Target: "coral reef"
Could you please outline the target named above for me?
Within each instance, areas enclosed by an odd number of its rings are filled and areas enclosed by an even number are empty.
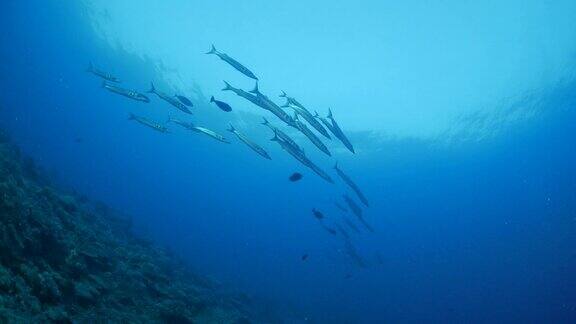
[[[166,252],[136,237],[130,230],[130,223],[102,204],[89,202],[85,197],[65,194],[55,189],[29,158],[23,157],[4,134],[0,134],[0,323],[102,323],[107,322],[146,323],[250,323],[255,321],[245,296],[216,295],[213,284],[206,279],[193,274]]]

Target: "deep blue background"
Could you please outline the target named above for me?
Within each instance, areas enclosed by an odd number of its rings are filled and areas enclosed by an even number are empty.
[[[272,162],[260,158],[233,139],[234,145],[225,145],[175,129],[173,134],[163,135],[126,120],[129,112],[164,120],[170,107],[157,100],[147,106],[100,90],[100,81],[85,72],[88,62],[93,60],[113,71],[134,88],[146,90],[154,75],[149,62],[110,49],[95,38],[74,2],[8,1],[0,15],[0,123],[23,149],[63,185],[105,202],[132,215],[141,231],[168,245],[192,264],[199,272],[268,301],[274,310],[316,322],[507,322],[576,322],[576,176],[575,167],[576,83],[570,78],[539,92],[538,116],[513,126],[491,139],[448,146],[425,140],[382,140],[373,144],[365,134],[352,134],[353,140],[368,148],[358,157],[342,156],[340,162],[362,187],[374,206],[366,212],[378,233],[353,238],[371,267],[359,270],[341,253],[342,243],[321,230],[309,211],[314,207],[322,209],[330,220],[341,217],[331,203],[345,191],[344,185],[330,186],[302,168],[267,140],[271,137],[265,128],[256,128],[249,133],[273,155]],[[223,133],[231,117],[205,112],[211,116],[209,125]],[[304,181],[294,184],[285,180],[294,169],[305,173]],[[311,254],[307,263],[300,262],[301,253]],[[198,114],[210,109],[199,103]],[[383,263],[375,262],[379,253]]]

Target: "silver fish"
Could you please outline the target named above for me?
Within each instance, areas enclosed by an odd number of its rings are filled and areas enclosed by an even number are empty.
[[[158,97],[167,102],[176,108],[187,114],[192,114],[192,113],[189,108],[180,101],[177,97],[171,96],[167,94],[160,91],[157,91],[153,83],[151,83],[151,89],[147,92],[149,93],[153,93],[157,95]]]
[[[331,110],[329,108],[329,112],[327,118],[331,120],[332,125],[332,129],[334,133],[334,134],[352,153],[355,153],[354,149],[351,143],[345,135],[333,117]]]
[[[337,132],[333,127],[331,122],[325,118],[321,117],[316,110],[313,116],[313,117],[321,121],[324,126],[327,129],[335,136],[337,136]]]
[[[338,164],[335,164],[334,168],[340,177],[356,194],[365,206],[369,207],[369,204],[367,199],[356,184],[357,183],[353,182],[351,178],[347,175],[339,168],[338,169]]]
[[[331,156],[331,154],[329,150],[316,135],[303,123],[298,119],[297,114],[294,118],[294,120],[299,130],[321,151],[329,156]]]
[[[164,133],[168,133],[168,129],[164,126],[157,123],[149,120],[143,117],[141,117],[131,113],[129,116],[129,120],[134,120],[139,123],[143,125],[147,126],[157,131]]]
[[[275,127],[265,118],[263,118],[262,126],[263,125],[264,125],[271,129],[274,133],[278,135],[279,138],[289,143],[299,151],[303,153],[304,155],[304,152],[302,148],[289,136],[285,133],[279,129]]]
[[[293,109],[301,116],[315,129],[321,134],[327,138],[331,139],[330,135],[318,120],[312,115],[308,109],[307,109],[295,99],[293,97],[289,97],[283,90],[280,97],[286,98],[287,101],[285,105],[281,106],[283,108],[289,107]]]
[[[254,151],[263,157],[267,159],[271,160],[270,156],[268,154],[264,149],[254,142],[252,141],[246,136],[238,131],[231,125],[230,126],[229,131],[236,135],[239,139],[241,141],[244,143]]]
[[[103,82],[103,87],[111,92],[127,97],[134,100],[148,103],[150,100],[148,97],[136,91],[128,89],[126,89],[110,84],[106,82]]]
[[[295,124],[290,116],[289,116],[278,106],[272,102],[266,97],[260,94],[253,94],[249,92],[245,91],[241,89],[235,88],[225,81],[224,80],[225,86],[221,91],[231,91],[239,96],[268,111],[272,113],[285,122],[295,128]]]
[[[301,163],[309,168],[326,181],[330,183],[334,183],[330,176],[323,171],[323,170],[318,167],[305,156],[303,152],[299,150],[288,142],[283,140],[278,137],[278,133],[275,132],[274,137],[272,140],[278,143],[286,151],[295,158]]]
[[[256,83],[254,89],[249,92],[255,94],[265,106],[263,108],[268,110],[274,114],[288,125],[292,127],[297,128],[296,124],[292,117],[288,114],[279,106],[259,91],[258,83]]]
[[[214,45],[212,45],[210,50],[207,54],[212,54],[216,55],[221,59],[226,62],[240,72],[248,77],[257,80],[259,79],[254,75],[255,74],[251,71],[246,67],[237,61],[226,54],[225,53],[221,53],[217,51]]]
[[[98,69],[90,62],[87,72],[89,72],[107,81],[114,82],[118,83],[120,80],[114,76],[109,73],[102,71]]]
[[[172,122],[181,126],[186,129],[204,134],[208,136],[221,142],[229,144],[230,142],[225,138],[221,135],[211,130],[204,127],[197,126],[190,122],[187,122],[176,119],[169,117],[168,122]]]

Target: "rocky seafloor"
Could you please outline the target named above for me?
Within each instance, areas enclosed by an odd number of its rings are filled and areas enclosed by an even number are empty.
[[[249,298],[241,294],[218,294],[213,282],[192,273],[172,255],[133,234],[129,221],[101,203],[94,203],[80,196],[57,190],[42,174],[30,159],[23,156],[4,134],[0,134],[0,323],[233,323],[246,323],[263,322],[254,312]]]

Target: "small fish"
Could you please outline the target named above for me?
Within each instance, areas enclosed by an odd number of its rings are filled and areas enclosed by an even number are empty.
[[[91,73],[107,81],[118,83],[120,80],[109,73],[101,71],[94,67],[92,63],[90,62],[87,72]]]
[[[318,220],[322,220],[324,217],[324,215],[319,211],[314,208],[312,211],[315,218],[320,219]]]
[[[303,177],[303,175],[297,172],[293,173],[289,178],[289,179],[291,182],[295,182],[301,180]]]
[[[335,230],[331,228],[326,227],[326,229],[329,233],[333,235],[337,235],[337,234],[336,230]]]
[[[109,91],[129,98],[134,100],[143,102],[148,103],[150,102],[150,99],[146,96],[136,91],[128,89],[126,89],[110,84],[104,81],[102,87]]]
[[[307,254],[303,254],[305,255],[302,255],[301,259],[302,261],[306,261],[308,259],[309,255]]]
[[[214,96],[212,96],[210,101],[211,103],[215,103],[220,109],[226,112],[228,112],[232,111],[232,107],[228,104],[226,103],[215,99]]]
[[[176,98],[183,104],[190,107],[193,107],[193,103],[187,98],[185,96],[179,95],[175,95]]]
[[[134,120],[139,123],[143,125],[147,126],[157,131],[164,133],[168,133],[168,129],[164,126],[157,123],[149,120],[143,117],[141,117],[131,113],[129,116],[129,120]]]

